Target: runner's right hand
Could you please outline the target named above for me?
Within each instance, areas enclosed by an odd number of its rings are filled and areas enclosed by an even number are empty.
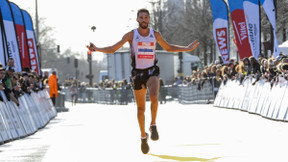
[[[90,50],[88,51],[96,51],[96,46],[91,42],[90,41],[90,45],[85,46]]]

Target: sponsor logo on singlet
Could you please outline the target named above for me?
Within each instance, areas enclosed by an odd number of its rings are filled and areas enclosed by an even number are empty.
[[[154,42],[138,42],[138,54],[137,58],[140,59],[153,59],[154,57]]]

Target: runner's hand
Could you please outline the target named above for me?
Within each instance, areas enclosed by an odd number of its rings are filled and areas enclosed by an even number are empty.
[[[91,42],[90,41],[90,45],[85,46],[90,50],[88,51],[96,51],[96,46]]]
[[[188,45],[188,49],[189,47],[190,51],[194,51],[192,50],[196,49],[196,47],[201,43],[196,40],[195,41]]]

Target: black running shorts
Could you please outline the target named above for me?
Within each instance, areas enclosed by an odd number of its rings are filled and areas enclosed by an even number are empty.
[[[142,89],[142,85],[144,85],[147,89],[146,84],[148,80],[151,76],[159,76],[160,72],[160,70],[158,66],[154,66],[146,69],[133,69],[131,72],[131,82],[134,90],[138,90]]]

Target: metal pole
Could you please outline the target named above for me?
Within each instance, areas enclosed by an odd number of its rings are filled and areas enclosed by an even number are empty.
[[[38,16],[38,0],[35,0],[36,15],[35,17],[36,21],[35,19],[36,25],[36,42],[38,43],[37,45],[38,53],[40,68],[41,68],[42,63],[41,59],[42,61],[41,57],[42,59],[41,54],[41,47],[39,39],[39,23],[38,19],[39,21]]]
[[[90,75],[89,79],[89,83],[90,87],[93,87],[92,83],[93,84],[92,70],[92,53],[91,55],[91,60],[89,62],[89,77]]]
[[[93,77],[95,76],[92,75],[92,53],[90,53],[90,57],[91,59],[89,59],[89,83],[90,87],[93,87]],[[96,29],[96,26],[92,26],[91,29],[93,32],[94,33]]]
[[[75,71],[75,77],[77,81],[78,78],[78,71],[76,66]]]

